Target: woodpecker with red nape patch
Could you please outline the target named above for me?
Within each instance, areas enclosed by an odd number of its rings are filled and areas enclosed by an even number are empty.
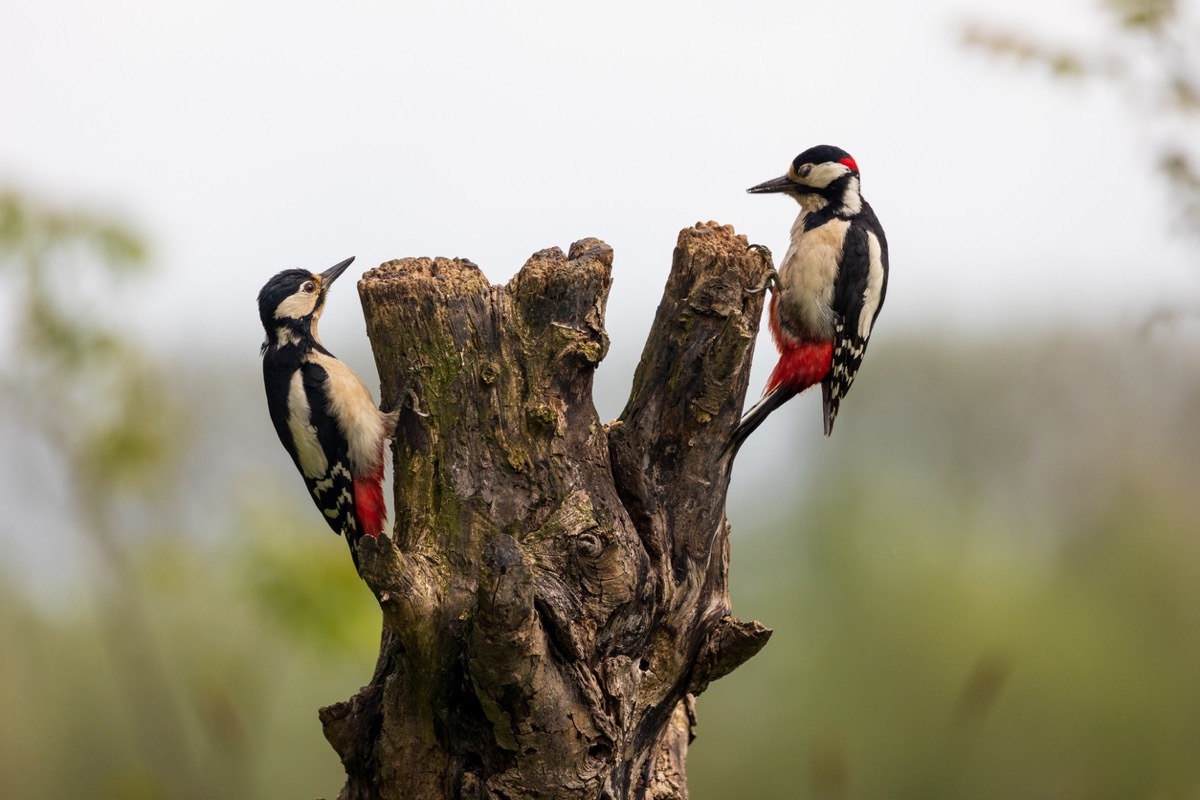
[[[795,158],[784,176],[748,188],[749,193],[784,193],[794,198],[802,208],[791,229],[790,245],[776,273],[773,269],[759,291],[770,285],[769,326],[780,357],[768,381],[763,398],[744,415],[729,445],[735,450],[776,408],[819,381],[822,387],[825,436],[830,435],[842,398],[846,395],[859,368],[876,319],[884,303],[888,277],[888,248],[884,232],[871,206],[862,198],[858,165],[846,151],[826,144],[806,150]]]
[[[383,487],[385,441],[394,434],[397,413],[384,414],[376,406],[367,387],[353,371],[330,353],[318,339],[317,326],[330,287],[353,261],[352,257],[319,274],[295,268],[278,273],[265,284],[257,298],[266,338],[262,348],[264,381],[269,412],[278,436],[300,472],[313,499],[329,527],[346,538],[357,570],[356,542],[364,535],[376,537],[383,531],[386,515]]]

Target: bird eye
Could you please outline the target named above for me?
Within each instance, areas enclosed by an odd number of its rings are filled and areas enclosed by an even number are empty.
[[[316,284],[312,281],[307,281],[301,286],[301,290],[305,293],[313,293],[316,289]]]
[[[797,172],[799,177],[803,178],[808,176],[812,169],[812,164],[806,164],[801,166]]]

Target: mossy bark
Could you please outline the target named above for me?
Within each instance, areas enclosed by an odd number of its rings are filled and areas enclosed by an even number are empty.
[[[394,448],[396,518],[392,536],[359,543],[362,576],[383,607],[382,646],[374,677],[353,699],[321,710],[325,732],[348,772],[341,798],[446,798],[686,798],[685,757],[695,721],[694,696],[760,650],[771,631],[731,617],[727,587],[729,544],[724,508],[730,465],[723,448],[742,408],[763,296],[744,291],[762,282],[771,260],[727,227],[710,223],[681,231],[664,295],[620,420],[604,425],[591,399],[593,371],[608,349],[603,315],[611,281],[612,249],[594,238],[576,242],[566,256],[555,247],[535,254],[506,286],[491,286],[476,266],[465,260],[414,258],[387,263],[365,274],[359,286],[382,383],[383,408],[402,408]]]

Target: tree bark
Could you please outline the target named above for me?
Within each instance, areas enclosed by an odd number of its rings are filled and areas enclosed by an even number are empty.
[[[604,310],[611,281],[612,249],[595,238],[535,253],[507,286],[492,286],[469,260],[413,258],[389,262],[365,274],[359,286],[382,384],[383,408],[402,408],[394,445],[396,519],[392,536],[360,541],[361,573],[383,609],[382,643],[375,675],[351,700],[321,709],[324,731],[347,770],[343,799],[686,798],[685,756],[695,722],[694,697],[759,651],[771,631],[730,616],[728,592],[729,530],[724,509],[731,460],[723,449],[742,408],[764,295],[744,291],[762,282],[771,259],[728,228],[710,222],[681,231],[664,294],[621,419],[604,426],[591,402],[593,371],[608,349]]]

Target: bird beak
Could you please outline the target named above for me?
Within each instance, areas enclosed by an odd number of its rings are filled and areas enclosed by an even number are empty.
[[[354,257],[350,257],[320,274],[322,287],[326,288],[332,284],[346,269],[354,260]]]
[[[748,188],[747,192],[752,194],[763,193],[775,193],[795,190],[798,184],[785,175]]]

